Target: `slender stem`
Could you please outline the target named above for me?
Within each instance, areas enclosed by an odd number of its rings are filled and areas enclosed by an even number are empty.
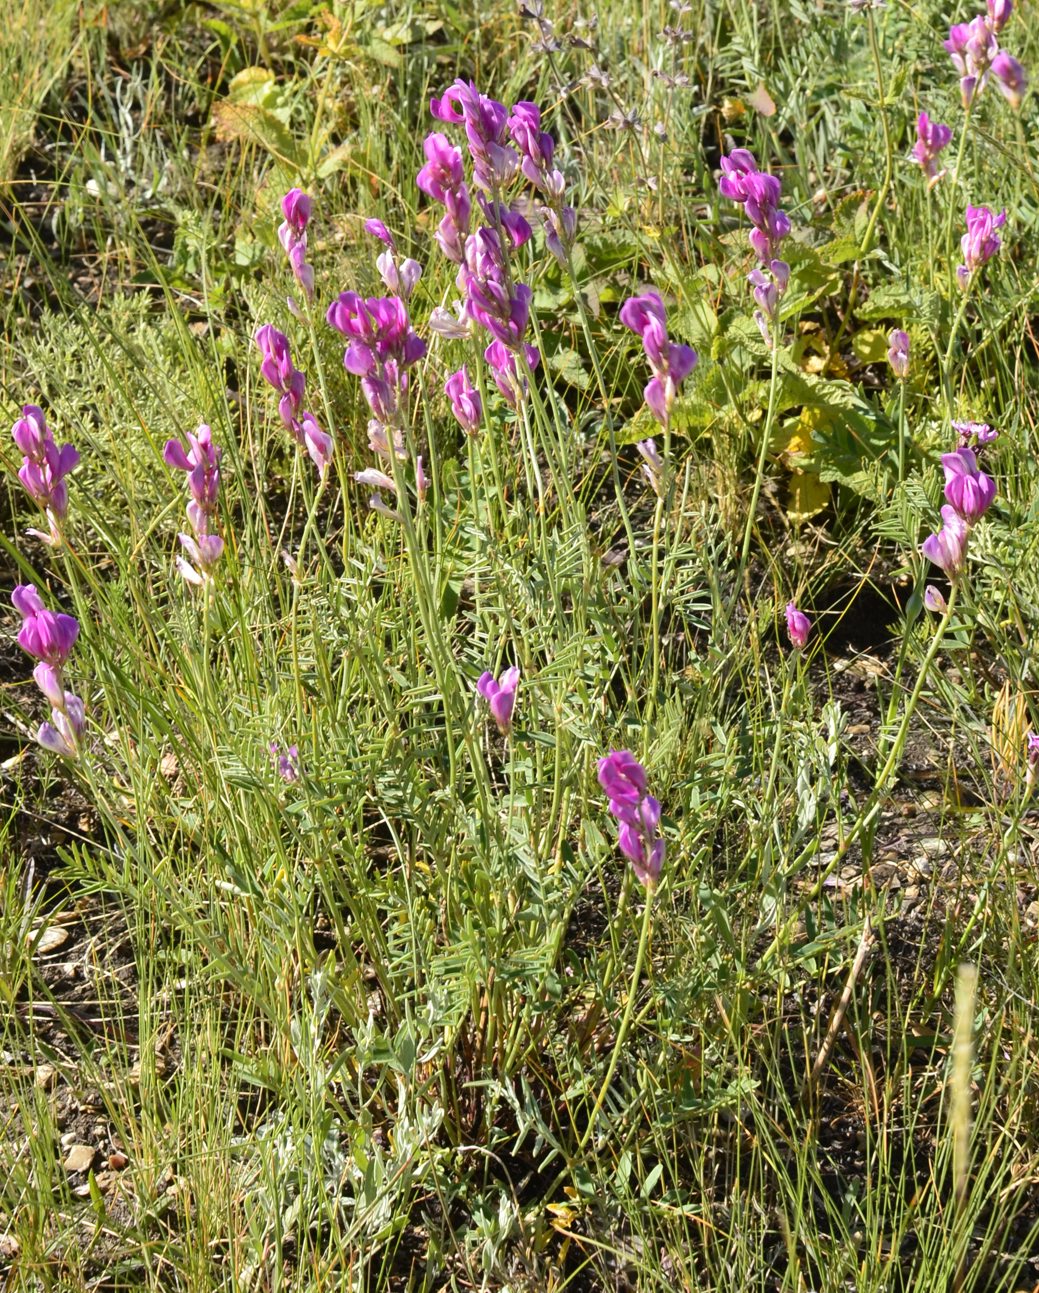
[[[903,484],[905,477],[906,435],[906,381],[903,377],[900,382],[898,441],[898,483]]]
[[[626,1040],[632,1017],[638,984],[648,946],[652,911],[656,887],[652,884],[647,887],[641,934],[627,1000],[608,1068],[594,1105],[586,1128],[578,1144],[579,1151],[584,1147],[593,1132],[596,1120],[607,1094],[618,1065],[622,1048]]]
[[[757,463],[754,483],[748,509],[738,569],[734,585],[730,614],[726,619],[731,621],[731,611],[740,592],[747,568],[758,502],[760,497],[776,409],[778,385],[780,328],[778,320],[772,330],[772,361],[767,411]]]

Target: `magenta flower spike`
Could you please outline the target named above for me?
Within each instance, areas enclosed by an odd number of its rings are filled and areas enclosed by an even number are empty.
[[[46,609],[34,585],[19,585],[12,591],[11,602],[24,620],[17,636],[18,644],[30,655],[56,669],[61,669],[65,664],[79,634],[79,623],[74,617]]]
[[[303,288],[308,300],[312,302],[314,294],[314,268],[306,262],[307,246],[306,229],[310,219],[312,207],[311,198],[298,188],[292,188],[283,198],[281,204],[284,221],[278,230],[278,238],[285,252],[294,276]]]
[[[1000,250],[1001,240],[997,232],[1006,222],[1005,210],[996,215],[988,208],[968,205],[965,216],[967,231],[960,240],[964,263],[957,268],[957,274],[961,287],[967,288],[975,272]]]
[[[1039,765],[1039,734],[1030,732],[1027,736],[1026,749],[1027,757],[1030,765],[1034,767]]]
[[[910,357],[910,339],[908,333],[903,330],[893,330],[889,336],[889,346],[887,357],[896,378],[903,380],[908,377]]]
[[[479,431],[482,423],[482,402],[478,391],[470,384],[465,365],[447,379],[444,389],[450,400],[452,412],[462,428],[467,434],[474,435]]]
[[[647,781],[645,770],[628,750],[614,751],[599,760],[597,769],[599,782],[609,799],[609,810],[618,822],[618,846],[632,864],[637,879],[649,889],[657,883],[665,857],[666,843],[659,833],[662,811],[659,801],[646,793]]]
[[[932,122],[926,112],[921,112],[917,121],[917,141],[911,152],[911,159],[921,166],[928,180],[928,187],[933,188],[946,173],[944,168],[939,169],[938,162],[939,155],[948,145],[952,136],[951,128],[940,123]]]
[[[15,422],[12,428],[13,439],[24,456],[18,475],[29,496],[45,511],[49,525],[48,534],[31,528],[29,532],[51,546],[60,546],[63,540],[61,527],[67,515],[68,487],[65,479],[81,459],[78,452],[69,442],[58,448],[41,409],[34,405],[24,405],[22,411],[23,416]]]
[[[488,670],[484,672],[477,681],[477,690],[480,696],[487,701],[491,714],[501,732],[506,735],[511,731],[513,710],[515,705],[520,679],[520,669],[516,666],[512,666],[503,673],[499,682]]]
[[[696,365],[698,356],[690,346],[670,342],[666,328],[666,315],[663,303],[658,293],[652,290],[640,296],[629,298],[621,308],[619,317],[623,324],[640,336],[653,376],[644,389],[645,400],[654,416],[665,428],[668,424],[672,406],[680,384]]]
[[[798,609],[795,602],[791,601],[787,605],[785,610],[786,626],[791,643],[797,651],[803,651],[806,647],[812,624],[808,616]]]
[[[761,264],[761,268],[753,270],[749,276],[758,308],[753,317],[767,345],[773,345],[772,331],[778,321],[780,301],[787,288],[790,275],[790,266],[778,256],[780,243],[792,231],[789,217],[778,206],[781,195],[780,181],[770,174],[759,171],[753,154],[744,149],[735,149],[731,154],[720,158],[719,192],[722,196],[742,204],[753,227],[749,235],[749,241]]]
[[[926,558],[945,572],[954,581],[963,570],[969,531],[968,524],[953,506],[946,504],[941,509],[943,524],[941,529],[927,538],[921,546],[921,551]]]
[[[208,581],[224,550],[224,541],[213,529],[217,517],[220,480],[219,464],[223,451],[213,443],[211,428],[203,423],[194,434],[188,434],[189,450],[185,450],[181,442],[173,439],[166,442],[163,457],[168,466],[187,473],[190,499],[186,509],[192,533],[179,533],[178,538],[184,553],[176,558],[176,569],[188,583],[200,588]]]
[[[995,482],[978,468],[975,453],[969,448],[961,448],[956,451],[942,456],[941,462],[945,475],[945,496],[947,501],[970,526],[976,523],[992,503],[996,492]]]

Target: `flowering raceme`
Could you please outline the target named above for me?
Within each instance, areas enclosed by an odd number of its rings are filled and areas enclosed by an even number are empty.
[[[778,207],[781,193],[780,181],[770,174],[759,171],[753,154],[745,149],[734,149],[731,154],[720,158],[721,175],[718,186],[721,195],[742,205],[753,226],[748,239],[762,266],[747,276],[754,289],[754,296],[759,308],[755,313],[755,320],[767,345],[772,345],[772,330],[778,321],[780,301],[788,286],[791,267],[777,256],[781,242],[791,231],[789,216]]]
[[[963,446],[954,452],[943,456],[941,461],[945,477],[945,504],[941,509],[943,527],[926,539],[921,548],[923,555],[955,581],[963,571],[970,531],[994,500],[996,489],[995,482],[978,467],[975,450]]]
[[[658,833],[662,814],[660,802],[646,793],[647,781],[645,770],[628,750],[614,751],[598,761],[598,779],[609,800],[609,810],[618,822],[618,843],[621,850],[631,862],[637,878],[647,888],[653,888],[658,881],[665,856],[666,842]]]
[[[334,444],[332,437],[321,428],[315,416],[302,408],[305,385],[305,375],[294,368],[288,338],[271,324],[260,326],[254,335],[254,340],[262,356],[260,371],[265,380],[279,393],[279,415],[283,424],[293,437],[308,453],[323,479],[333,458]]]
[[[1000,49],[997,37],[1012,15],[1012,0],[987,0],[987,13],[976,17],[968,23],[952,25],[944,45],[960,75],[961,98],[965,109],[969,109],[975,98],[984,88],[991,76],[995,78],[998,87],[1015,109],[1019,107],[1027,87],[1027,79],[1021,64],[1010,54]]]
[[[998,216],[986,207],[975,207],[968,204],[965,218],[967,231],[960,240],[964,263],[957,267],[957,276],[962,289],[968,287],[976,271],[985,265],[1000,249],[1001,240],[997,232],[1006,222],[1006,211],[1001,211]]]
[[[671,342],[667,333],[665,308],[658,293],[652,290],[640,296],[629,298],[620,309],[620,321],[640,337],[653,375],[644,392],[646,403],[657,420],[666,428],[670,420],[672,406],[681,382],[690,374],[697,362],[697,352],[687,345]]]
[[[921,112],[917,120],[917,141],[911,152],[912,160],[921,166],[928,180],[928,188],[933,188],[946,173],[944,169],[938,170],[938,157],[951,140],[952,132],[950,127],[931,121],[926,112]]]
[[[445,384],[445,393],[448,395],[453,413],[462,428],[467,434],[474,435],[479,431],[482,419],[482,402],[478,391],[470,383],[465,365],[449,377]]]
[[[77,758],[85,724],[85,708],[82,700],[64,687],[63,670],[79,633],[79,624],[74,617],[46,609],[34,585],[20,585],[13,590],[11,601],[24,620],[17,636],[18,645],[38,661],[33,672],[34,680],[51,706],[51,722],[41,724],[36,740],[46,748],[64,757]]]
[[[202,586],[212,578],[212,573],[223,553],[224,541],[213,529],[217,509],[220,480],[219,464],[222,452],[213,442],[210,426],[201,424],[194,435],[188,435],[190,449],[186,452],[180,441],[173,439],[167,440],[163,453],[164,461],[172,468],[186,472],[191,499],[186,508],[193,534],[179,533],[178,538],[186,557],[177,557],[177,569],[185,580],[195,586]]]
[[[284,221],[278,229],[278,238],[287,256],[293,274],[303,289],[308,301],[312,301],[314,296],[314,269],[306,262],[307,242],[306,229],[310,219],[312,206],[311,198],[298,188],[292,188],[283,198],[281,204]]]
[[[903,380],[908,377],[910,353],[910,337],[904,330],[893,330],[889,336],[889,346],[887,357],[896,378]]]
[[[22,408],[22,417],[15,422],[12,428],[13,439],[24,456],[17,475],[29,495],[45,512],[49,526],[48,534],[31,528],[28,532],[52,546],[59,546],[62,542],[61,526],[67,516],[68,488],[65,479],[81,459],[78,451],[69,443],[58,446],[39,406],[28,404]]]

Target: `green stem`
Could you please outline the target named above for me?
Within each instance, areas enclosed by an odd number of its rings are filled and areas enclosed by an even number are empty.
[[[578,1144],[578,1150],[582,1150],[593,1132],[596,1120],[607,1094],[618,1065],[622,1048],[626,1040],[632,1017],[637,990],[648,945],[651,925],[651,917],[656,885],[647,885],[646,900],[640,938],[627,1000],[608,1068],[589,1118],[588,1124]]]
[[[743,583],[748,562],[757,507],[760,496],[776,410],[778,387],[780,327],[777,320],[772,333],[772,361],[767,412],[756,468],[755,478],[747,515],[739,563],[727,620],[731,623],[731,614]]]

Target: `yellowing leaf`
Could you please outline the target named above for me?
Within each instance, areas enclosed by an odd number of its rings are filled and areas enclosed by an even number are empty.
[[[788,516],[796,520],[805,520],[819,513],[828,505],[830,498],[830,484],[822,481],[814,474],[798,470],[793,473],[789,482],[786,508]]]

